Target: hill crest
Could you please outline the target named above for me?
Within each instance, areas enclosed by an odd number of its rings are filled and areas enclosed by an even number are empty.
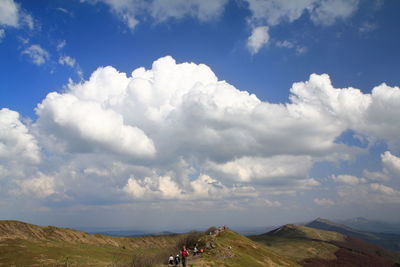
[[[328,241],[343,241],[345,238],[345,236],[339,233],[323,230],[313,228],[299,225],[292,224],[288,224],[274,230],[264,234],[264,235],[277,236],[292,238],[298,238],[315,240]]]

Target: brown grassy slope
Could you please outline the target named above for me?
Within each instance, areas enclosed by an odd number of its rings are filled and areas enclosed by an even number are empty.
[[[76,230],[65,228],[61,228],[50,226],[45,227],[17,221],[9,221],[0,221],[0,242],[6,239],[17,239],[35,241],[57,241],[75,244],[87,244],[105,246],[121,247],[125,246],[125,248],[147,248],[166,247],[171,243],[171,239],[177,239],[178,235],[155,236],[137,237],[134,238],[130,237],[115,237],[98,234],[90,234]]]
[[[122,263],[126,263],[132,260],[132,256],[136,254],[141,254],[149,256],[158,254],[165,251],[181,237],[180,235],[139,237],[114,237],[97,234],[93,235],[75,230],[55,227],[50,226],[44,227],[16,221],[0,221],[0,266],[52,266],[65,265],[67,261],[70,266],[108,266]]]

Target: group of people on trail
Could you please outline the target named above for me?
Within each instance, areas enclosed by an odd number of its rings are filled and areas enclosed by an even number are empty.
[[[174,266],[178,267],[180,262],[182,263],[182,267],[186,267],[187,265],[187,258],[189,255],[188,251],[184,245],[183,247],[180,251],[180,256],[178,253],[175,257],[172,255],[170,255],[168,262],[168,263],[170,266]]]

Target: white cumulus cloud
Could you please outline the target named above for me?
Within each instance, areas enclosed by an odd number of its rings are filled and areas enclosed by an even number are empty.
[[[203,64],[185,63],[178,64],[172,57],[164,57],[155,61],[150,69],[138,68],[128,75],[110,67],[102,67],[96,70],[87,81],[69,85],[63,93],[50,93],[36,108],[38,119],[34,124],[37,133],[44,146],[62,162],[59,177],[81,177],[89,184],[88,177],[96,177],[112,188],[122,188],[134,199],[180,199],[205,198],[218,199],[217,196],[253,196],[260,193],[264,196],[294,195],[298,192],[319,187],[320,181],[309,177],[309,172],[316,162],[347,159],[361,150],[335,142],[348,129],[369,138],[370,142],[381,140],[394,144],[398,139],[387,134],[383,126],[394,127],[393,117],[381,116],[380,121],[370,118],[370,110],[373,106],[375,113],[397,110],[398,103],[385,95],[395,95],[398,89],[386,86],[380,86],[378,99],[375,88],[370,95],[353,88],[334,88],[328,75],[312,74],[308,81],[295,83],[291,89],[290,101],[281,105],[260,100],[254,95],[236,88],[225,81],[220,81],[208,66]],[[364,181],[354,177],[336,176],[341,184],[349,185]],[[106,194],[107,188],[97,190]],[[73,186],[68,181],[64,186]],[[258,185],[252,192],[254,183]],[[105,177],[114,177],[108,181]]]
[[[384,167],[384,171],[385,171],[390,174],[397,176],[395,177],[400,177],[400,158],[390,153],[392,152],[389,151],[387,151],[381,155],[381,157],[382,163]]]
[[[238,89],[217,77],[209,67],[203,64],[179,63],[169,56],[156,60],[149,69],[139,68],[128,74],[122,73],[110,66],[96,69],[87,81],[68,84],[64,91],[49,93],[36,109],[38,119],[27,127],[20,121],[18,113],[5,109],[0,112],[0,162],[0,176],[9,186],[31,184],[43,184],[41,194],[48,200],[58,195],[51,190],[63,192],[68,203],[89,203],[100,199],[102,203],[119,203],[128,201],[193,200],[216,202],[225,200],[279,198],[264,205],[277,207],[282,198],[300,195],[307,190],[316,190],[322,185],[320,180],[310,177],[312,168],[317,162],[348,160],[366,149],[351,147],[337,141],[338,137],[350,129],[371,142],[382,141],[394,145],[398,140],[391,132],[397,121],[386,114],[392,109],[396,112],[400,103],[394,97],[398,91],[397,87],[380,86],[369,94],[354,88],[334,88],[328,75],[312,74],[308,81],[295,83],[290,90],[291,94],[288,103],[276,104],[260,100],[255,95]],[[361,197],[373,192],[376,201],[389,201],[389,197],[383,198],[382,187],[375,190],[368,181],[380,182],[378,172],[370,172],[363,178],[336,174],[338,194],[350,197],[353,188]],[[382,154],[382,173],[393,176],[396,164],[396,150]],[[40,173],[51,178],[39,183]],[[40,162],[40,148],[43,156]]]
[[[138,180],[134,178],[129,178],[127,183],[124,187],[123,190],[131,197],[138,200],[167,199],[183,200],[212,199],[219,199],[237,197],[253,197],[258,196],[253,187],[236,185],[229,187],[226,186],[217,180],[207,175],[202,174],[196,179],[190,182],[186,187],[182,187],[175,182],[173,180],[170,176],[147,177],[142,180]]]
[[[13,191],[14,194],[21,195],[32,195],[38,198],[45,198],[51,195],[56,193],[55,189],[55,185],[54,178],[50,177],[47,176],[41,173],[39,173],[39,177],[35,178],[18,181],[16,181],[19,188],[18,189]]]
[[[50,133],[54,131],[58,133],[74,149],[80,149],[79,146],[83,145],[82,152],[85,152],[85,146],[93,146],[87,148],[89,151],[104,150],[135,157],[146,157],[155,155],[155,149],[153,143],[141,129],[133,126],[125,125],[123,117],[118,113],[110,109],[103,108],[100,104],[93,101],[88,101],[82,100],[71,94],[65,94],[51,93],[46,98],[37,108],[37,113],[41,118],[40,122],[42,127]]]
[[[27,127],[20,121],[20,117],[18,113],[14,111],[10,110],[6,108],[2,108],[0,111],[0,161],[6,160],[19,161],[24,160],[33,163],[38,163],[40,160],[40,150],[37,141],[34,136],[30,133]]]
[[[272,181],[283,180],[286,178],[293,179],[293,177],[306,177],[309,170],[313,164],[312,157],[306,156],[283,156],[274,156],[265,158],[251,157],[244,157],[220,164],[212,162],[208,163],[207,169],[216,172],[219,177],[224,177],[227,179],[242,182],[249,182],[253,180]]]

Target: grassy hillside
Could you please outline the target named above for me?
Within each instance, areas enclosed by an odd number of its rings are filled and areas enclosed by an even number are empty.
[[[260,267],[269,266],[301,266],[283,256],[276,253],[262,244],[255,242],[248,238],[230,230],[228,230],[221,233],[214,238],[212,242],[215,242],[215,248],[206,252],[201,261],[194,261],[195,266],[211,266],[220,267],[225,266],[229,267],[242,266],[242,267],[249,266],[255,267],[260,266]],[[200,265],[196,265],[197,262]]]
[[[171,245],[175,243],[182,237],[178,235],[139,237],[135,238],[119,237],[114,237],[96,234],[92,235],[82,232],[70,229],[51,227],[44,227],[16,221],[0,221],[0,266],[43,266],[63,265],[68,262],[70,266],[106,266],[130,263],[135,255],[145,255],[150,257],[168,251]]]
[[[16,221],[0,221],[0,266],[125,266],[165,266],[160,263],[167,261],[169,253],[178,253],[177,247],[186,244],[190,247],[195,243],[206,248],[206,252],[202,256],[190,257],[188,266],[204,267],[237,266],[255,266],[300,266],[283,256],[277,254],[263,245],[255,242],[230,230],[226,230],[213,235],[207,235],[199,232],[180,235],[137,237],[115,237],[97,234],[93,235],[71,229],[52,227],[44,227]],[[137,265],[132,265],[133,261]]]
[[[302,226],[294,225],[286,225],[265,234],[251,237],[252,240],[265,244],[272,250],[277,253],[283,255],[292,259],[299,263],[300,263],[306,259],[312,258],[331,259],[336,259],[335,252],[338,252],[338,247],[327,242],[320,242],[323,241],[344,241],[346,237],[338,233],[319,230]]]
[[[354,237],[373,243],[386,249],[396,251],[400,251],[400,235],[395,234],[383,233],[379,233],[363,231],[354,229],[345,225],[335,223],[331,221],[324,219],[319,218],[305,225],[305,226],[323,230],[334,231],[345,235]]]
[[[378,267],[393,266],[398,260],[398,256],[375,245],[356,238],[350,237],[336,232],[321,230],[303,226],[293,225],[286,225],[277,229],[265,234],[251,237],[252,240],[262,243],[278,254],[283,255],[304,266],[374,266]]]

